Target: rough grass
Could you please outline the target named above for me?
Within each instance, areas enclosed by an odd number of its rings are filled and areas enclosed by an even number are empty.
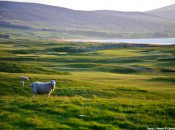
[[[39,65],[26,64],[21,62],[0,62],[0,71],[2,72],[17,73],[38,73],[53,74],[70,74],[67,72],[68,73],[64,72],[59,72],[55,70],[49,68],[43,67]]]
[[[0,99],[0,129],[86,129],[113,130],[120,129],[141,129],[145,130],[148,127],[156,128],[157,127],[168,127],[175,128],[175,90],[174,83],[175,79],[174,70],[174,48],[171,46],[140,47],[125,46],[128,48],[120,48],[119,45],[109,45],[93,43],[79,43],[44,41],[8,41],[0,43],[0,90],[1,94]],[[48,81],[52,79],[56,79],[57,83],[55,91],[49,99],[46,95],[35,95],[35,99],[31,97],[31,88],[27,86],[34,81]],[[156,73],[144,72],[130,68],[130,66],[140,67],[156,71]],[[25,82],[25,86],[20,86],[20,75],[25,75],[29,77],[30,81]],[[115,50],[110,48],[115,46]]]
[[[69,129],[131,129],[146,129],[146,126],[153,127],[164,127],[168,125],[170,127],[174,127],[174,119],[173,121],[175,115],[174,110],[175,110],[174,101],[170,101],[165,99],[154,100],[132,99],[121,97],[123,98],[118,98],[108,99],[96,97],[94,98],[84,98],[79,96],[69,97],[68,96],[64,97],[61,96],[57,97],[55,96],[51,98],[43,97],[43,96],[32,98],[17,96],[18,97],[6,96],[1,98],[1,104],[3,104],[1,108],[2,111],[0,115],[2,123],[1,128],[25,129],[44,128]],[[85,115],[81,118],[80,115]]]

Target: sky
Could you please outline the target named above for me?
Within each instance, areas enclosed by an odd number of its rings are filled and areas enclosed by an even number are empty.
[[[1,1],[10,1],[25,2],[40,3],[50,5],[58,6],[72,9],[79,10],[108,10],[125,11],[142,11],[142,12],[155,9],[162,7],[164,7],[170,5],[175,4],[175,0],[0,0]]]

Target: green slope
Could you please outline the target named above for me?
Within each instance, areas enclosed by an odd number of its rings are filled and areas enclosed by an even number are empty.
[[[106,130],[111,129],[139,129],[137,130],[156,127],[163,128],[168,127],[175,128],[175,90],[174,86],[175,82],[174,65],[174,46],[151,46],[119,48],[106,48],[106,44],[60,42],[46,41],[8,41],[4,42],[0,41],[0,55],[1,59],[0,70],[0,112],[0,129],[88,129],[102,129]],[[50,98],[45,95],[36,95],[33,99],[31,96],[31,88],[27,86],[34,81],[41,81],[46,82],[52,79],[57,81],[56,89]],[[31,79],[25,82],[25,86],[20,86],[20,75],[27,75]],[[156,73],[140,71],[130,68],[130,66],[146,68],[155,71]],[[92,47],[97,49],[92,51],[80,51],[82,47],[83,49]],[[162,71],[162,69],[167,69],[170,71]],[[64,48],[62,51],[57,48]],[[100,47],[105,45],[105,49]]]

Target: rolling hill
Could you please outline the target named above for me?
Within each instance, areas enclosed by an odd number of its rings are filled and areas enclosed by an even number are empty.
[[[175,20],[175,12],[174,14],[175,10],[175,4],[165,7],[153,10],[149,11],[148,12],[148,13],[157,15],[162,17],[165,18],[172,20]]]
[[[40,4],[30,3],[10,2],[4,1],[0,1],[0,28],[10,28],[21,29],[21,25],[23,30],[27,30],[44,31],[55,33],[63,33],[67,35],[81,35],[88,36],[93,37],[91,36],[102,37],[173,37],[175,34],[175,26],[174,21],[160,16],[154,13],[150,12],[125,12],[104,10],[90,11],[85,11],[73,10],[65,8],[59,7]]]

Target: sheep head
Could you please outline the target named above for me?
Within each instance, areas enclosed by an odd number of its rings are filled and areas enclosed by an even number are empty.
[[[56,82],[55,80],[51,80],[50,83],[52,86],[52,92],[53,92],[55,88]]]

